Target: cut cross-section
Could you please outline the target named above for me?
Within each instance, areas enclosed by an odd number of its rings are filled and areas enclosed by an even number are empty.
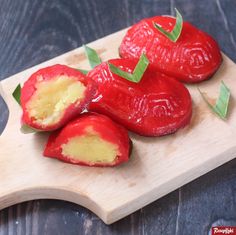
[[[94,133],[92,136],[91,134],[80,136],[82,137],[76,137],[69,139],[67,143],[62,146],[62,154],[70,157],[75,160],[75,161],[79,159],[84,162],[89,162],[87,163],[92,164],[95,162],[112,163],[115,159],[117,155],[118,151],[118,146],[102,139],[99,135]]]
[[[75,164],[93,166],[114,166],[129,160],[130,148],[130,140],[128,136],[128,132],[121,126],[115,123],[109,118],[100,114],[90,113],[80,115],[77,119],[70,122],[60,130],[51,134],[44,152],[44,155],[48,157],[57,158],[63,161]]]
[[[84,94],[86,87],[82,83],[78,81],[73,77],[62,76],[52,80],[46,81],[36,84],[37,89],[31,99],[28,103],[27,107],[27,111],[31,114],[34,119],[35,117],[35,122],[42,125],[50,125],[54,124],[59,121],[62,117],[63,111],[78,100],[82,100],[84,98]]]
[[[87,78],[77,70],[61,65],[55,65],[40,70],[32,75],[25,83],[22,89],[21,102],[23,110],[23,115],[22,119],[23,123],[33,128],[40,130],[45,130],[45,131],[57,129],[63,125],[68,121],[83,111],[91,100],[95,91],[93,82]]]

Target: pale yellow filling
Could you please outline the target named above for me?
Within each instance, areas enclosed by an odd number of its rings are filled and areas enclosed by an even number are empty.
[[[71,158],[75,160],[79,160],[83,162],[94,164],[95,163],[110,163],[114,162],[118,152],[118,146],[102,139],[101,138],[98,134],[92,134],[94,135],[89,134],[89,135],[80,136],[71,138],[66,144],[62,145],[62,154]]]
[[[27,105],[27,109],[30,115],[36,119],[36,123],[43,125],[51,125],[58,122],[61,118],[63,116],[63,112],[66,108],[77,100],[83,99],[86,87],[82,83],[77,81],[72,77],[63,76],[59,76],[53,80],[43,81],[39,81],[36,85],[37,90],[32,97],[30,101]]]

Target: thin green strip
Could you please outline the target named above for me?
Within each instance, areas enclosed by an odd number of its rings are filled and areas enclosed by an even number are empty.
[[[133,72],[134,73],[129,73],[124,71],[112,64],[108,63],[110,70],[115,74],[130,81],[135,83],[139,83],[143,76],[149,64],[149,61],[145,54],[142,54]]]
[[[168,38],[172,41],[175,42],[176,42],[181,34],[183,25],[183,20],[182,16],[179,11],[175,8],[176,14],[176,23],[172,31],[170,32],[168,32],[162,28],[162,27],[157,24],[158,23],[153,22],[154,27],[158,30]]]
[[[80,69],[76,69],[82,73],[82,74],[87,75],[89,71],[88,70]]]
[[[21,106],[20,98],[21,96],[21,86],[19,83],[13,92],[12,95],[18,104]]]
[[[93,68],[98,65],[102,62],[100,58],[95,50],[85,45],[83,45],[83,46],[85,50],[86,55],[89,61],[89,63],[91,67],[92,68]]]
[[[203,99],[207,104],[209,108],[210,108],[212,112],[222,119],[225,120],[227,116],[229,103],[230,99],[230,91],[228,87],[227,87],[223,81],[221,81],[220,89],[220,93],[215,104],[216,105],[212,105],[207,99],[204,93],[198,88],[199,91]]]
[[[23,124],[20,129],[20,131],[24,134],[28,134],[40,132],[40,131],[30,127],[28,126],[29,125]]]

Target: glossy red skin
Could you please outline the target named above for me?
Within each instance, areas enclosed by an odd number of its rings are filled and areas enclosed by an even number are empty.
[[[44,156],[56,158],[65,162],[74,164],[90,166],[115,166],[128,161],[131,150],[131,142],[129,138],[127,130],[121,126],[117,124],[109,118],[105,116],[100,114],[90,113],[86,113],[81,115],[77,118],[69,123],[64,127],[60,130],[52,133],[49,137],[46,147],[44,151]],[[102,139],[118,146],[119,151],[120,155],[118,155],[113,163],[90,163],[72,159],[70,156],[65,156],[62,154],[62,150],[61,146],[67,143],[70,138],[79,136],[86,135],[86,128],[92,127],[94,131],[98,133]]]
[[[175,24],[175,18],[164,16],[156,16],[156,17],[144,19],[130,28],[123,39],[119,49],[120,56],[124,58],[139,58],[142,53],[145,53],[150,61],[158,70],[183,82],[192,83],[200,82],[209,78],[214,74],[219,67],[222,61],[222,58],[218,44],[211,36],[195,27],[188,22],[184,22],[181,34],[177,41],[178,42],[173,42],[166,37],[153,26],[153,22],[155,22],[167,31],[171,32]]]
[[[22,119],[22,124],[25,124],[32,128],[42,131],[50,131],[55,130],[61,127],[70,120],[77,116],[79,114],[86,108],[88,104],[92,99],[96,89],[95,83],[77,70],[64,65],[57,64],[52,66],[41,69],[31,75],[29,79],[25,82],[23,87],[21,91],[21,104],[23,112]],[[36,123],[34,118],[30,116],[29,112],[27,110],[27,104],[36,90],[36,84],[38,83],[38,79],[43,79],[44,81],[48,80],[52,80],[56,77],[62,75],[73,77],[78,81],[82,83],[86,86],[85,95],[84,100],[78,100],[65,109],[62,117],[60,121],[52,125],[40,125]]]
[[[89,106],[89,110],[107,115],[131,131],[144,136],[160,136],[172,133],[185,126],[190,122],[192,110],[192,104],[190,95],[187,89],[178,81],[154,70],[150,67],[146,70],[142,80],[138,83],[131,82],[112,73],[109,69],[108,64],[104,62],[96,67],[90,72],[88,74],[97,84],[97,92],[93,100]],[[126,71],[132,72],[137,62],[136,60],[126,59],[115,59],[108,61],[112,64],[121,68]]]

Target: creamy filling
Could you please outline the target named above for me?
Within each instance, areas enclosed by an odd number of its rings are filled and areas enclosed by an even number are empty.
[[[67,107],[79,100],[84,99],[86,87],[83,84],[72,77],[64,76],[59,76],[54,79],[46,81],[41,81],[36,84],[36,91],[31,98],[27,105],[27,111],[29,112],[30,116],[34,118],[36,123],[43,125],[52,125],[58,122],[62,118],[63,114]]]
[[[70,138],[66,144],[62,145],[62,154],[71,158],[72,159],[92,164],[97,163],[111,163],[115,161],[118,151],[118,146],[103,139],[98,135],[100,134],[91,134],[91,133],[86,135]]]

